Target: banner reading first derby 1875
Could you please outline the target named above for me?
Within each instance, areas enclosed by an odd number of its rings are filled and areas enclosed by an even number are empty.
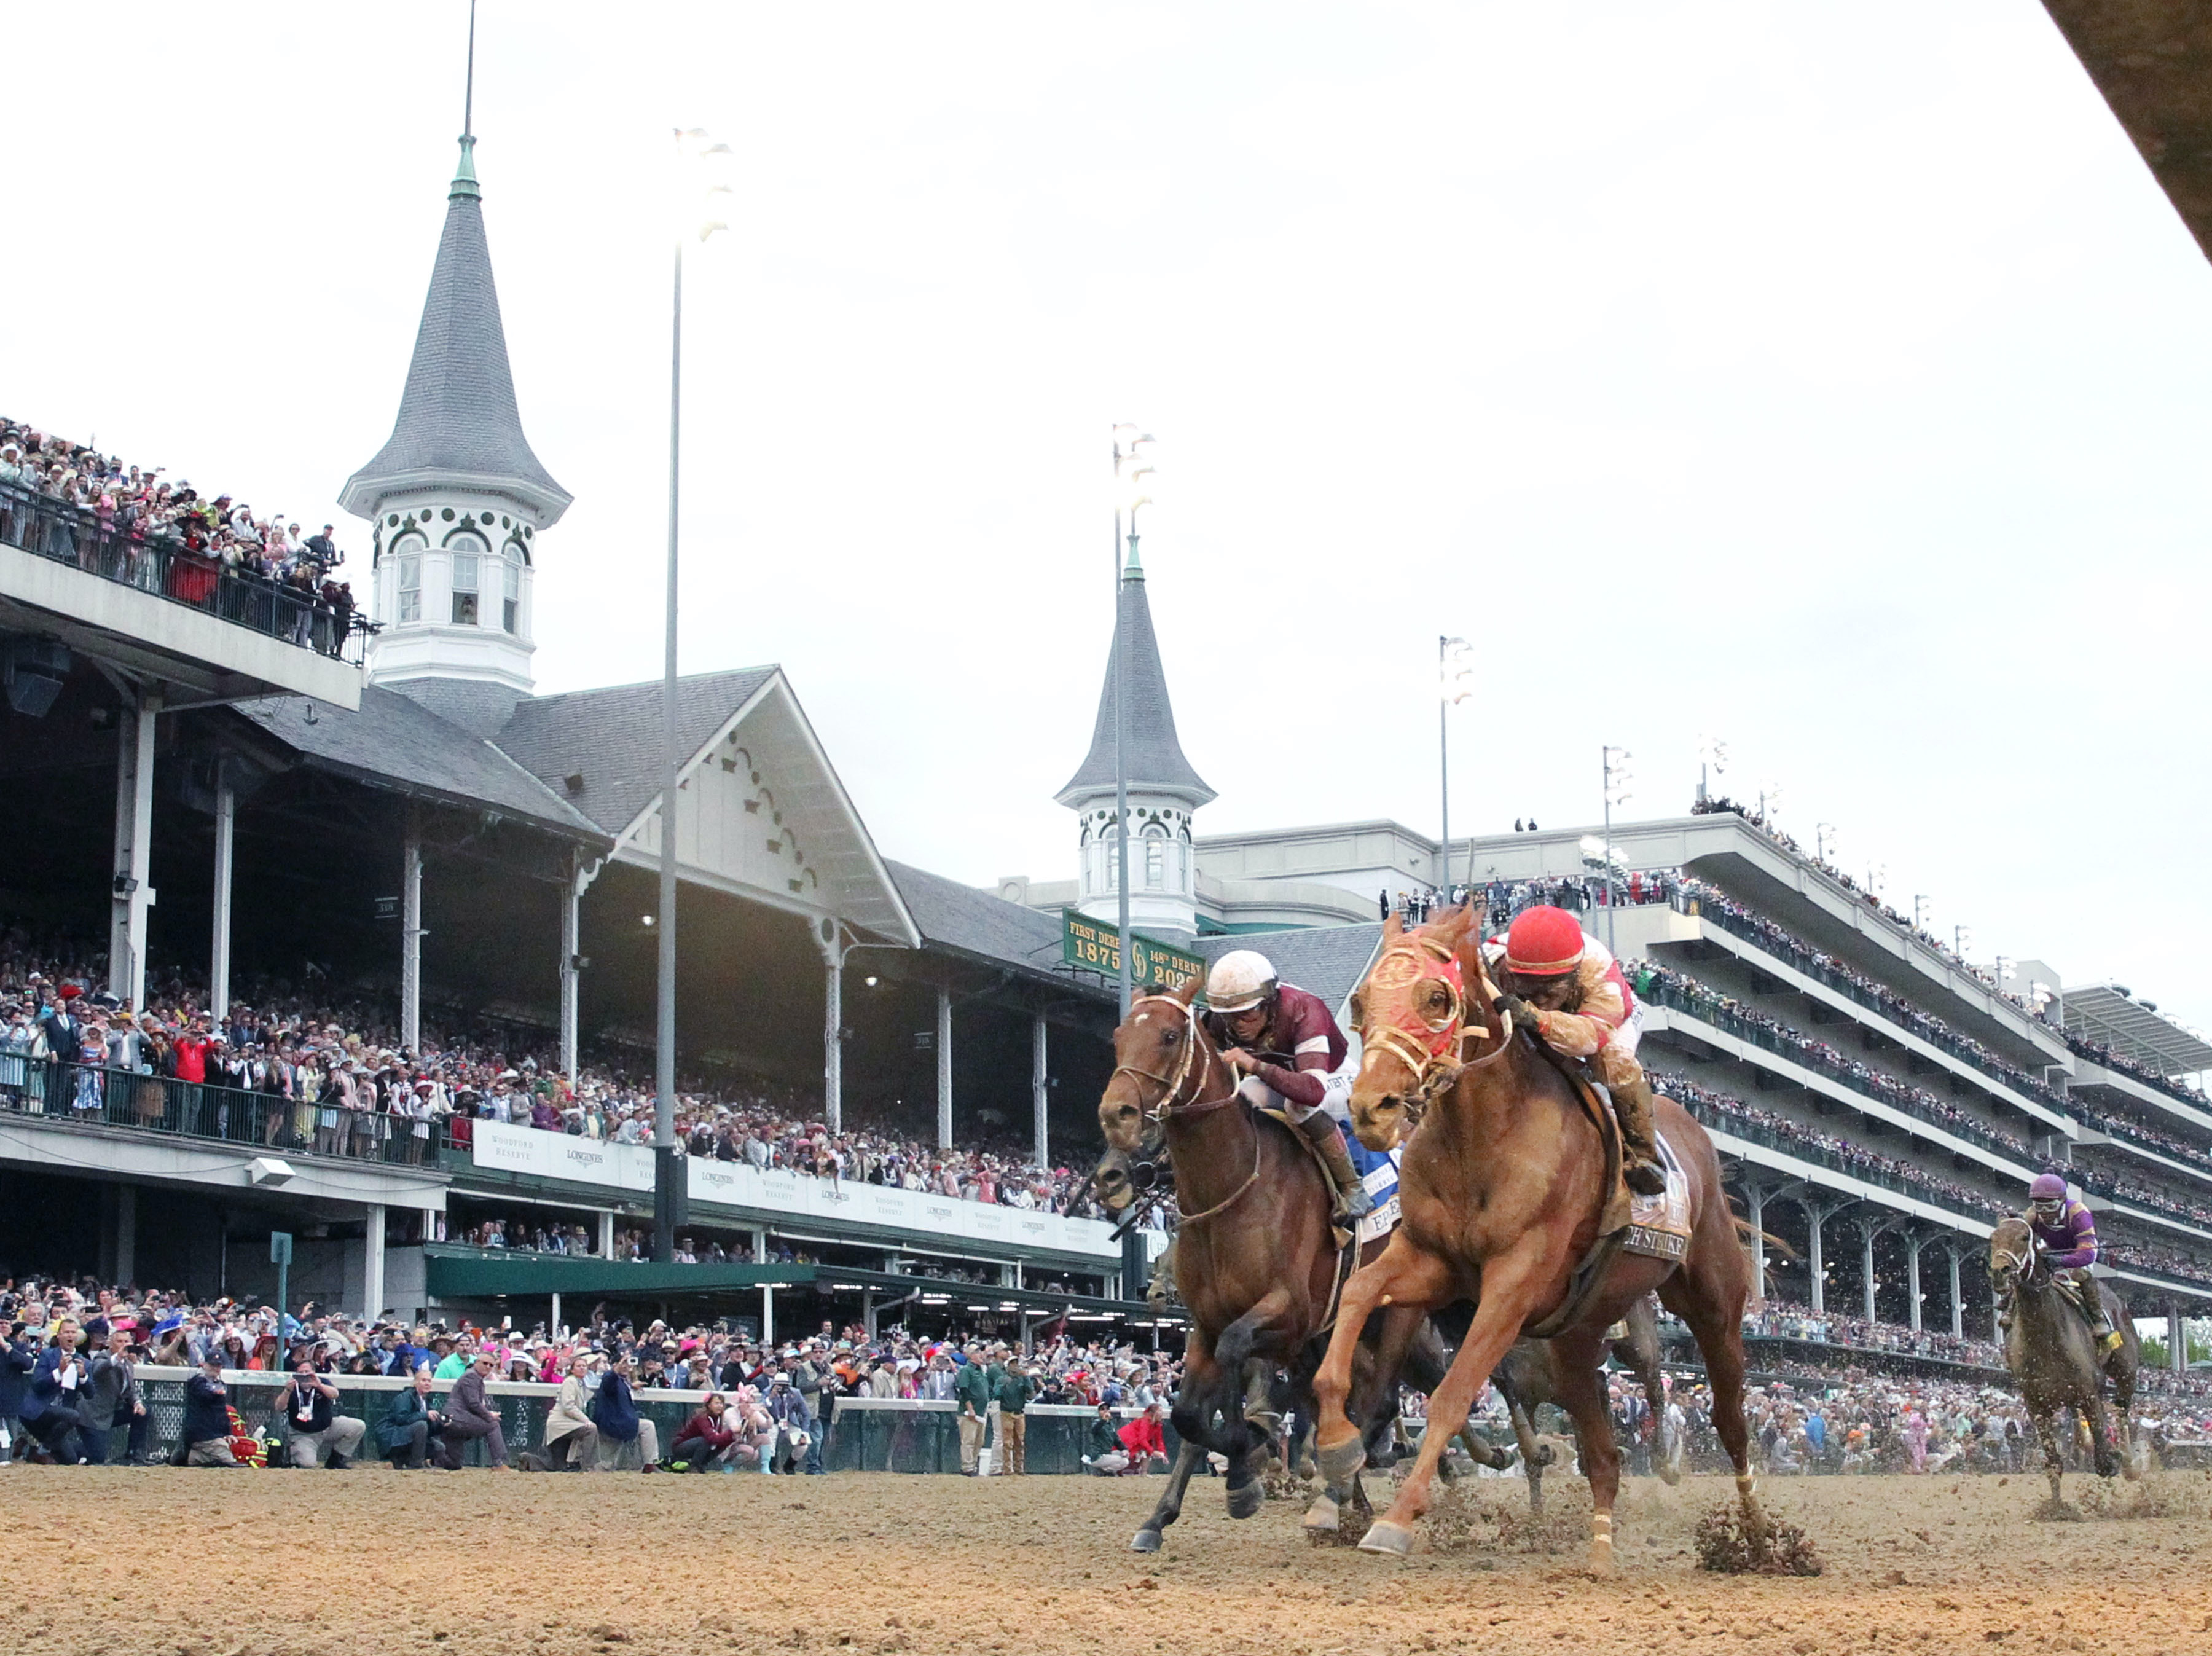
[[[1093,920],[1072,910],[1063,911],[1063,958],[1065,964],[1109,976],[1118,976],[1120,966],[1120,935],[1113,923]],[[1188,977],[1204,977],[1205,962],[1194,954],[1138,935],[1132,935],[1131,961],[1132,983],[1146,987],[1176,987]]]

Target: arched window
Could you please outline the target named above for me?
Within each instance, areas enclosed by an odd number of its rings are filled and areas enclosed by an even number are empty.
[[[482,563],[488,549],[481,538],[472,533],[456,533],[446,543],[453,556],[451,620],[455,624],[479,624],[480,617],[480,590],[483,576]]]
[[[1168,864],[1169,840],[1164,829],[1155,825],[1146,829],[1143,836],[1144,870],[1144,886],[1148,892],[1168,889]]]
[[[502,605],[502,627],[510,635],[519,631],[522,559],[520,546],[511,540],[505,548],[501,561],[503,585]]]
[[[420,535],[406,534],[396,539],[390,553],[395,563],[395,623],[419,622],[422,618],[422,563],[425,543]]]

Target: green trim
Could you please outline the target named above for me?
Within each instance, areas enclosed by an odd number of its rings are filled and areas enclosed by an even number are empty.
[[[766,1284],[810,1284],[821,1268],[810,1264],[657,1264],[429,1244],[423,1246],[427,1290],[440,1300],[506,1296],[543,1297],[554,1294],[598,1294],[622,1292],[708,1292],[757,1289]]]

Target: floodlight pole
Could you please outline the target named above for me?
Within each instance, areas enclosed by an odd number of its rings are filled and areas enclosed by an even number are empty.
[[[656,1058],[654,1123],[654,1260],[665,1264],[673,1257],[678,1178],[686,1171],[678,1165],[675,1135],[676,1042],[677,812],[679,763],[677,715],[681,329],[684,237],[680,229],[676,238],[673,263],[668,496],[665,572],[665,658],[662,691],[663,783],[659,828]]]
[[[1444,903],[1449,902],[1451,863],[1449,822],[1449,763],[1448,717],[1450,703],[1445,679],[1448,639],[1440,634],[1438,641],[1438,699],[1439,703],[1441,861],[1443,876],[1440,885],[1440,898]]]

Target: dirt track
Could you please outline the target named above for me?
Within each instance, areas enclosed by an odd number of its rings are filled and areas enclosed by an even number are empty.
[[[1403,1563],[1308,1544],[1294,1504],[1273,1501],[1249,1524],[1226,1520],[1220,1483],[1201,1479],[1164,1554],[1146,1559],[1123,1549],[1160,1484],[1155,1479],[676,1476],[73,1470],[17,1466],[3,1471],[11,1560],[0,1595],[9,1652],[213,1653],[682,1652],[808,1650],[1334,1653],[1663,1651],[1695,1645],[1798,1655],[1869,1649],[2212,1652],[2212,1476],[2166,1473],[2113,1496],[2113,1505],[2162,1516],[2104,1516],[2089,1478],[2069,1482],[2091,1515],[2078,1524],[2031,1521],[2041,1479],[1800,1479],[1771,1490],[1777,1516],[1803,1525],[1827,1562],[1819,1580],[1722,1578],[1698,1571],[1691,1550],[1695,1521],[1731,1492],[1725,1479],[1693,1479],[1674,1491],[1632,1480],[1620,1510],[1621,1574],[1599,1584],[1577,1569],[1587,1495],[1562,1478],[1544,1531],[1510,1523],[1510,1551],[1497,1550],[1498,1519],[1526,1512],[1518,1483],[1486,1482],[1476,1506]],[[1567,1553],[1519,1550],[1572,1536]]]

